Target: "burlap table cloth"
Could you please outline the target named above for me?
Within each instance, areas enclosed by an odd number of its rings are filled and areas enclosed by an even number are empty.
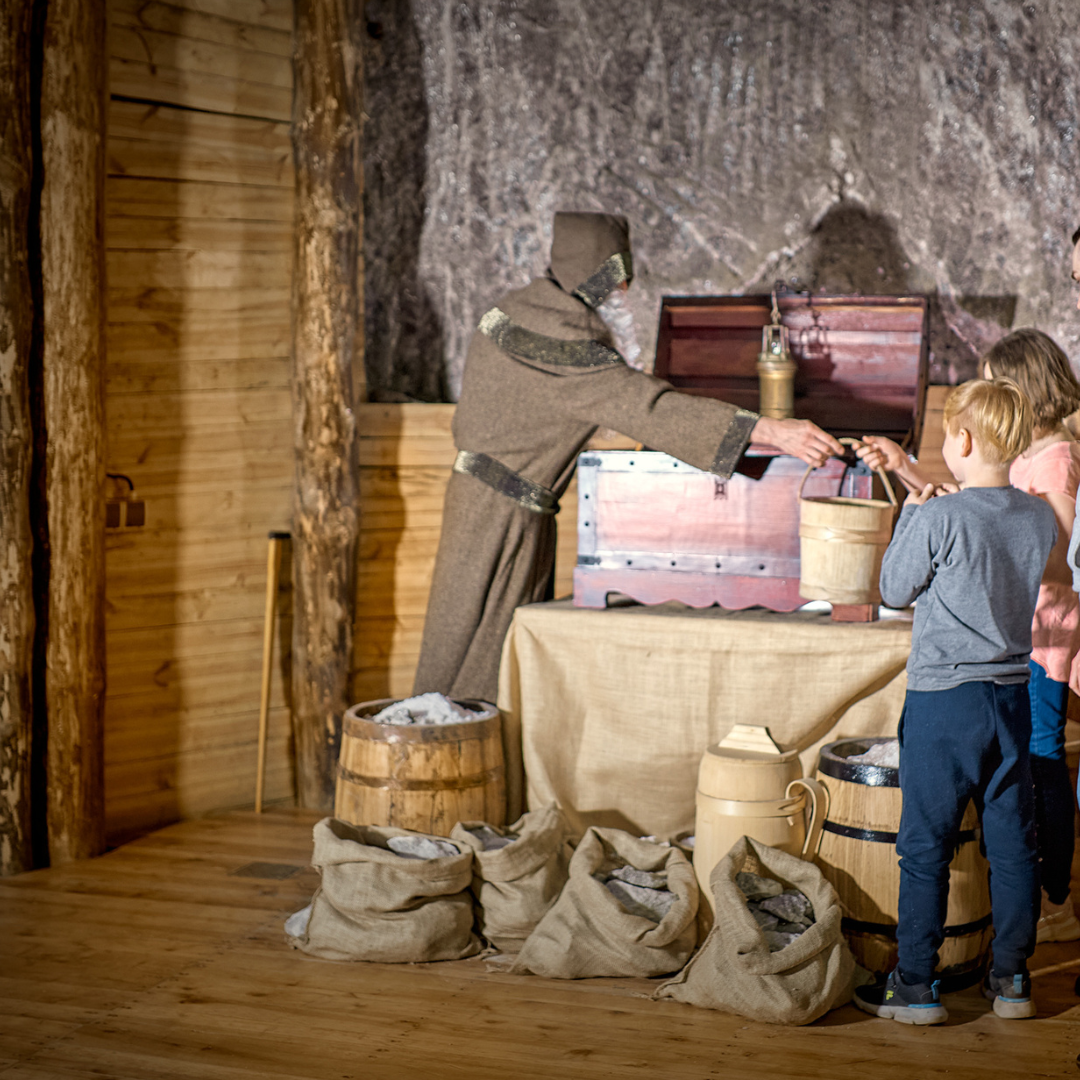
[[[799,748],[805,772],[812,774],[820,744],[840,737],[895,733],[906,687],[904,668],[910,648],[911,620],[907,614],[868,624],[833,624],[827,611],[776,613],[755,609],[736,613],[717,608],[694,610],[678,604],[587,609],[574,608],[569,600],[519,607],[505,642],[500,673],[499,707],[503,711],[511,821],[522,810],[558,801],[578,833],[590,825],[622,828],[639,835],[669,836],[694,824],[697,768],[704,747],[723,738],[735,722],[767,725],[783,749]]]

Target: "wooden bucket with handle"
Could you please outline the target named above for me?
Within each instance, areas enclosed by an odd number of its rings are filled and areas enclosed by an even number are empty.
[[[878,585],[882,559],[892,535],[894,515],[898,504],[892,486],[883,470],[877,470],[890,501],[841,496],[803,497],[803,488],[813,469],[809,467],[799,487],[801,569],[799,593],[806,600],[824,600],[843,605],[879,604],[881,599]],[[858,440],[846,438],[841,441],[853,446]]]

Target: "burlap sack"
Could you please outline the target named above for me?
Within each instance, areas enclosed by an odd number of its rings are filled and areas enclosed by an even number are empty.
[[[472,932],[473,912],[470,891],[473,850],[456,844],[462,854],[425,860],[404,858],[387,848],[387,839],[396,836],[423,835],[392,827],[356,826],[328,817],[315,825],[313,864],[321,873],[321,886],[315,894],[306,930],[300,937],[289,939],[296,948],[325,959],[388,962],[420,962],[460,959],[478,953],[481,944]]]
[[[512,969],[515,974],[531,973],[550,978],[656,976],[680,970],[695,947],[698,889],[692,868],[680,850],[638,839],[621,830],[593,827],[587,830],[570,862],[569,879],[560,896],[524,944]],[[629,913],[593,874],[607,867],[626,864],[645,871],[667,871],[668,888],[677,898],[660,923]]]
[[[478,904],[478,924],[483,935],[493,946],[506,953],[516,953],[557,899],[567,880],[572,850],[568,842],[569,826],[558,805],[552,805],[524,814],[509,830],[489,826],[498,836],[514,835],[518,838],[504,849],[484,851],[482,840],[467,830],[484,823],[473,822],[457,823],[451,833],[451,839],[474,849],[472,889]]]
[[[704,944],[683,971],[657,989],[656,998],[667,998],[741,1015],[756,1020],[791,1025],[806,1025],[851,999],[856,979],[856,964],[841,934],[841,912],[837,896],[816,865],[743,836],[711,872],[710,883],[715,901],[715,922]],[[786,948],[772,954],[734,879],[743,870],[770,876],[801,891],[812,903],[816,922]]]

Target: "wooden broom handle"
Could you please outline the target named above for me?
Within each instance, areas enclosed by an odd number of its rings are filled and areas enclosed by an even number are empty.
[[[282,532],[270,532],[269,537],[266,597],[265,608],[261,689],[258,736],[256,790],[255,795],[255,813],[261,813],[264,793],[268,718],[271,684],[274,630],[282,548],[285,540],[289,539],[290,534]]]
[[[879,468],[875,471],[881,479],[889,500],[894,508],[898,507],[898,502],[891,484],[884,470]],[[798,499],[802,500],[805,483],[816,467],[810,465],[804,474],[798,490]],[[850,437],[844,437],[837,440],[843,444],[859,445],[861,441]]]

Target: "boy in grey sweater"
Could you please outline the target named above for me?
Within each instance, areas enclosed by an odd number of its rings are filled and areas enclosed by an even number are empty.
[[[1040,897],[1029,754],[1031,716],[1027,688],[1032,619],[1047,558],[1056,538],[1055,515],[1046,502],[1009,486],[1009,464],[1031,440],[1032,414],[1027,401],[1010,379],[969,382],[957,388],[945,403],[943,456],[959,486],[927,487],[907,499],[883,561],[880,585],[885,604],[902,608],[916,600],[907,692],[899,729],[903,807],[897,842],[900,865],[898,964],[884,983],[856,990],[856,1004],[866,1011],[906,1023],[931,1024],[947,1020],[934,977],[946,914],[950,866],[966,804],[973,799],[980,814],[992,881],[993,963],[982,988],[1000,1017],[1017,1018],[1035,1015],[1026,963],[1034,948]]]

